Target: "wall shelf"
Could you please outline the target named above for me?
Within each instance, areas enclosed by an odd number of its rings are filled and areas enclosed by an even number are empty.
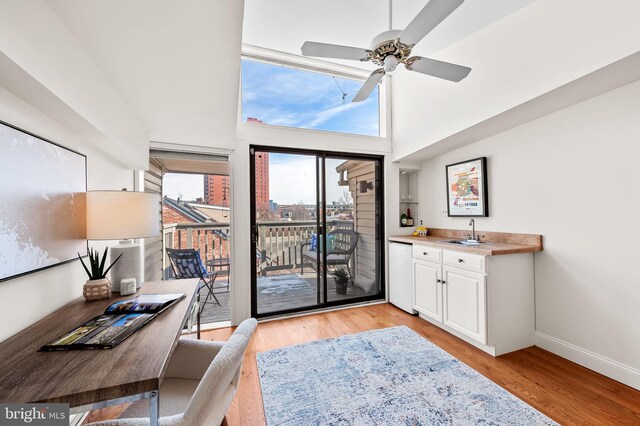
[[[399,194],[400,198],[399,203],[399,213],[400,215],[408,210],[411,210],[411,215],[414,220],[414,225],[408,227],[410,228],[418,223],[419,223],[418,200],[418,176],[419,170],[414,170],[400,169],[399,182]]]

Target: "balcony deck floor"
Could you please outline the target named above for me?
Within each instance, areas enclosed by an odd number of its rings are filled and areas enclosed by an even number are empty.
[[[315,274],[309,273],[303,275],[292,273],[267,276],[258,278],[258,305],[260,313],[268,313],[313,306],[317,304],[317,287]],[[216,295],[221,305],[213,303],[207,303],[202,312],[201,319],[202,324],[230,321],[230,293],[226,292],[220,293],[227,281],[216,281]],[[363,288],[349,284],[346,296],[336,293],[336,286],[332,277],[328,279],[327,297],[329,301],[341,300],[362,297],[368,294]],[[201,298],[205,297],[206,293],[202,292]]]

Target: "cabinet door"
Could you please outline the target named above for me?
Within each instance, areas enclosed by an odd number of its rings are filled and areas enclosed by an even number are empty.
[[[423,314],[442,323],[442,292],[440,280],[441,278],[441,266],[442,265],[413,259],[413,266],[414,300],[414,309]]]
[[[443,294],[443,323],[471,338],[484,344],[487,342],[486,320],[486,279],[485,275],[444,266],[442,290]]]

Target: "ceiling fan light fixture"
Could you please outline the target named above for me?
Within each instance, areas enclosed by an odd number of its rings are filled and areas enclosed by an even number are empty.
[[[384,63],[383,67],[385,72],[389,73],[393,72],[396,68],[399,62],[394,55],[389,55],[389,56],[385,57],[383,63]]]

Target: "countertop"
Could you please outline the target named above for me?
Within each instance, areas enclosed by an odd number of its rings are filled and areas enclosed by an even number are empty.
[[[483,243],[477,246],[465,246],[439,242],[443,240],[456,239],[451,237],[441,236],[431,236],[423,237],[407,235],[389,237],[389,241],[413,244],[419,244],[454,251],[470,253],[482,255],[500,255],[538,252],[543,250],[542,244],[534,245],[528,245],[505,243],[489,242]]]

